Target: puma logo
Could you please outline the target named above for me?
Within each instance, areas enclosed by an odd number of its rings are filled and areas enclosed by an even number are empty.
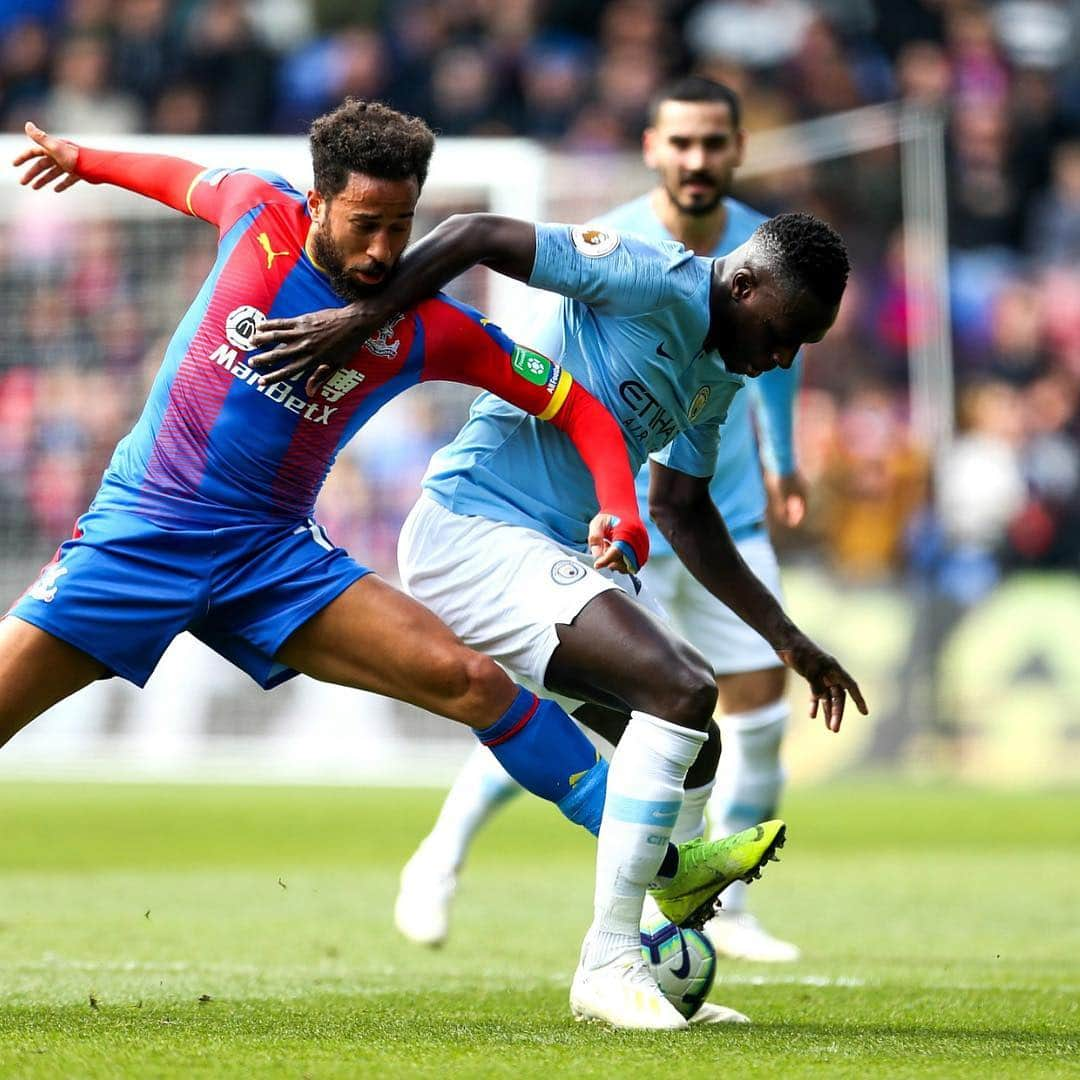
[[[288,251],[276,251],[272,248],[272,244],[267,232],[261,232],[258,237],[258,242],[266,254],[267,258],[267,269],[271,269],[274,259],[279,256],[286,256],[290,254]]]

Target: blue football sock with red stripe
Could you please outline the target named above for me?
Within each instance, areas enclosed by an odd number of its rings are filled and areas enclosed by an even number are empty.
[[[522,686],[507,712],[493,725],[475,732],[481,743],[488,747],[509,775],[527,790],[557,805],[567,818],[596,835],[599,830],[606,791],[607,764],[565,711],[553,701],[541,699]]]

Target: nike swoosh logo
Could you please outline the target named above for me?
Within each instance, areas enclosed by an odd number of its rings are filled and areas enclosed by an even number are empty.
[[[657,345],[656,354],[673,362],[676,359],[668,353],[664,347],[664,343],[662,342]]]
[[[686,978],[689,974],[691,965],[689,951],[684,936],[680,931],[679,938],[682,949],[682,957],[678,969],[672,969],[673,978],[680,979]]]

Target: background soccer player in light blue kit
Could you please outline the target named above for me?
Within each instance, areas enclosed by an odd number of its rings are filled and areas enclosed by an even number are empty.
[[[708,805],[711,827],[721,836],[774,816],[783,779],[779,746],[791,712],[784,696],[786,670],[768,643],[710,594],[681,564],[664,535],[650,524],[651,558],[641,577],[678,630],[708,659],[714,668],[723,712],[723,754],[715,786],[700,756],[688,779],[677,841],[699,834],[705,822],[693,814]],[[727,194],[745,148],[738,97],[727,86],[693,75],[674,83],[658,96],[644,141],[645,162],[658,171],[659,183],[652,191],[598,218],[595,224],[659,241],[676,240],[701,253],[720,255],[744,243],[764,217]],[[780,596],[779,568],[765,526],[767,496],[753,426],[757,421],[777,510],[786,524],[798,524],[804,507],[802,483],[796,468],[793,441],[793,408],[798,379],[797,364],[762,374],[731,400],[710,492],[745,562],[772,591]],[[420,944],[441,945],[448,933],[450,904],[470,841],[492,811],[522,790],[483,747],[477,746],[458,775],[433,828],[403,870],[394,921],[404,935]],[[722,909],[704,928],[721,954],[754,961],[775,962],[798,959],[798,948],[767,933],[745,909],[746,883],[737,881],[724,892]],[[647,504],[649,472],[644,469],[638,475],[640,501]]]
[[[284,349],[261,359],[268,378],[286,377],[324,357],[308,382],[313,391],[333,371],[343,345],[478,262],[564,297],[559,314],[536,343],[603,402],[621,426],[633,468],[652,456],[649,499],[652,516],[696,578],[765,637],[785,662],[805,677],[830,731],[839,730],[848,692],[864,712],[865,704],[852,677],[800,631],[740,557],[708,492],[717,462],[719,427],[745,378],[792,364],[801,344],[822,339],[835,319],[849,269],[843,242],[825,223],[808,215],[781,215],[762,224],[745,244],[717,260],[699,257],[674,243],[656,244],[608,229],[542,225],[482,213],[451,218],[418,244],[380,294],[352,306],[264,324],[258,343],[285,342]],[[662,995],[639,955],[639,925],[646,888],[663,870],[666,846],[679,817],[687,773],[707,743],[717,696],[714,674],[706,659],[638,601],[637,578],[614,579],[588,566],[588,525],[595,502],[576,451],[567,452],[524,414],[482,394],[461,434],[433,458],[420,500],[400,534],[399,564],[406,589],[445,620],[460,637],[554,694],[606,707],[617,748],[611,758],[598,843],[594,916],[571,989],[574,1015],[630,1027],[675,1028],[686,1024]],[[715,899],[717,889],[686,915],[698,918]]]

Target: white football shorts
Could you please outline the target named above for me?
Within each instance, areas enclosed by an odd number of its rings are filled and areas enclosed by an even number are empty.
[[[663,608],[672,626],[706,658],[718,675],[734,674],[783,666],[782,662],[768,643],[726,606],[709,593],[690,573],[673,553],[652,557],[641,572],[641,577],[655,602]],[[752,534],[736,544],[741,555],[752,571],[778,600],[783,602],[778,561],[767,534],[763,530]]]
[[[526,527],[452,512],[425,494],[414,505],[401,529],[398,546],[399,573],[404,590],[435,613],[466,645],[495,659],[522,680],[542,689],[547,666],[558,644],[557,625],[569,625],[595,596],[618,587],[663,618],[638,577],[593,569],[591,558]]]

